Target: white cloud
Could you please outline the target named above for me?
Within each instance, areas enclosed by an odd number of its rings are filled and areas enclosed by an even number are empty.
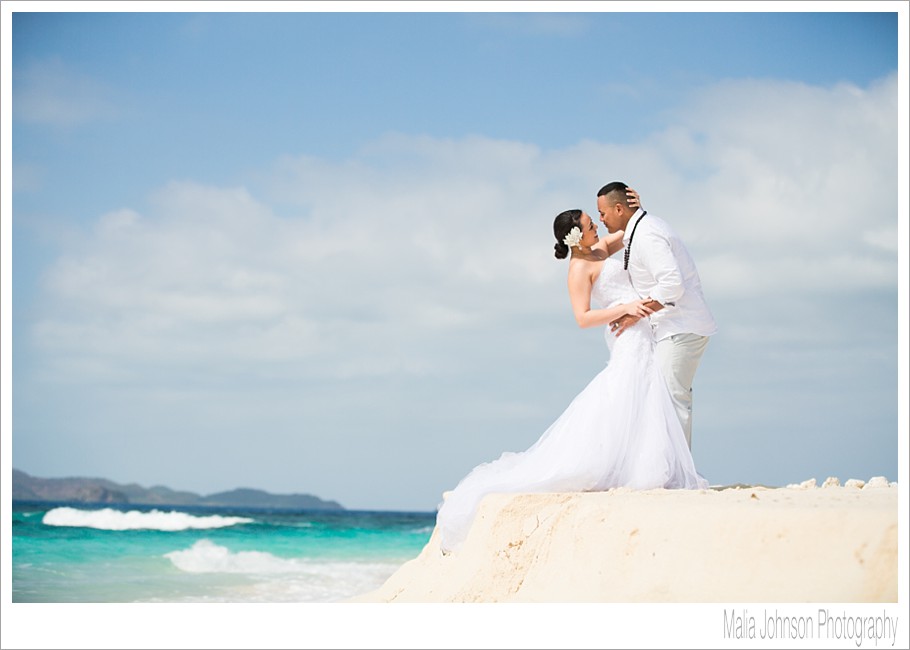
[[[146,355],[179,363],[186,355],[219,358],[235,354],[241,337],[247,360],[359,354],[381,357],[414,337],[432,340],[455,328],[522,327],[522,322],[565,308],[561,264],[552,259],[551,220],[562,209],[580,206],[592,212],[597,186],[620,175],[643,193],[645,205],[672,222],[692,247],[711,299],[895,286],[895,125],[881,116],[895,114],[895,78],[864,91],[847,86],[825,89],[773,82],[722,83],[682,115],[681,124],[640,144],[621,146],[591,142],[548,153],[528,144],[473,137],[457,140],[392,135],[370,144],[350,160],[334,163],[308,157],[286,158],[267,173],[260,192],[175,182],[155,192],[150,215],[128,209],[101,216],[94,231],[51,269],[46,281],[55,301],[38,328],[40,340],[72,341],[111,353],[111,362],[141,361]],[[395,362],[370,363],[369,373],[426,367],[398,350]],[[367,330],[384,337],[386,349],[373,349],[363,341]]]
[[[276,420],[274,448],[325,444],[319,434],[323,415],[349,423],[366,453],[382,446],[373,429],[404,438],[422,421],[438,432],[469,411],[473,418],[505,423],[495,439],[472,432],[455,453],[466,459],[488,458],[527,442],[527,425],[546,421],[552,406],[584,384],[577,376],[607,357],[599,333],[576,331],[565,292],[565,262],[553,259],[552,218],[563,209],[579,207],[593,213],[597,188],[610,180],[624,179],[642,192],[646,208],[670,221],[687,242],[699,266],[710,304],[734,320],[740,303],[761,305],[743,321],[720,322],[724,336],[738,345],[758,339],[778,352],[819,341],[843,351],[855,344],[893,353],[893,339],[857,340],[843,316],[843,305],[871,292],[896,292],[896,78],[863,89],[844,86],[826,89],[770,81],[721,84],[680,114],[679,124],[640,143],[622,146],[591,141],[549,152],[530,144],[473,137],[456,140],[391,134],[338,163],[305,156],[283,158],[244,186],[219,187],[190,182],[172,183],[154,192],[148,209],[129,208],[99,216],[93,230],[74,240],[45,276],[45,297],[31,334],[43,356],[44,371],[56,381],[134,387],[146,402],[178,386],[208,394],[190,415],[200,439],[221,439],[225,428],[268,417]],[[367,392],[341,396],[319,387],[332,382],[373,382]],[[577,359],[562,354],[568,340],[581,341]],[[537,389],[526,393],[521,386],[533,376]],[[206,433],[204,422],[223,423]],[[454,455],[445,471],[459,468]]]
[[[896,223],[891,226],[887,226],[872,230],[865,230],[862,234],[862,241],[867,244],[880,248],[891,253],[897,253],[898,249],[898,236],[897,225]]]
[[[35,62],[16,72],[13,81],[13,116],[22,122],[66,127],[116,115],[117,111],[110,89],[98,81],[68,66],[57,59]]]

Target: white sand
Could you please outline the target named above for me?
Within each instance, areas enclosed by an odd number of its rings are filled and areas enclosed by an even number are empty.
[[[829,482],[828,487],[797,486],[773,489],[757,487],[696,491],[672,490],[634,491],[623,489],[594,493],[530,494],[492,494],[484,499],[465,545],[455,553],[442,556],[436,530],[419,556],[401,567],[382,587],[348,602],[897,602],[897,486],[840,487]]]

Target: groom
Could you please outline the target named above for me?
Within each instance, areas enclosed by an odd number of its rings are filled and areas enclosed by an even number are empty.
[[[641,209],[633,210],[627,204],[625,183],[612,182],[600,189],[597,196],[597,205],[601,220],[610,232],[623,231],[624,259],[633,287],[642,298],[651,298],[648,306],[655,311],[649,318],[656,342],[656,356],[684,431],[687,443],[691,449],[692,387],[695,373],[710,336],[717,331],[714,319],[705,301],[696,267],[683,243],[665,221]],[[635,316],[625,315],[610,324],[611,329],[617,336],[640,319]]]

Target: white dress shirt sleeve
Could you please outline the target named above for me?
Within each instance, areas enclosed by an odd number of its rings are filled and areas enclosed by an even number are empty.
[[[645,267],[651,270],[656,284],[649,290],[649,297],[665,306],[676,304],[685,292],[682,275],[677,261],[673,253],[671,243],[667,234],[656,229],[650,229],[639,234],[641,241],[636,236],[633,245],[638,248],[638,253]]]

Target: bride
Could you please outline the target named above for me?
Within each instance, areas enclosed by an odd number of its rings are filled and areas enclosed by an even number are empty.
[[[603,327],[610,358],[609,363],[576,397],[533,446],[523,452],[505,452],[495,461],[478,465],[445,496],[436,516],[442,552],[456,551],[465,540],[481,499],[487,494],[498,492],[544,492],[597,491],[622,486],[638,489],[669,488],[707,488],[707,481],[696,472],[693,459],[664,380],[654,359],[655,343],[647,317],[652,312],[634,290],[618,253],[623,248],[621,231],[599,238],[596,223],[582,210],[570,210],[560,213],[554,220],[555,256],[561,260],[571,254],[568,265],[568,291],[574,315],[580,327]],[[606,326],[626,313],[643,318],[619,336],[614,336]],[[629,189],[630,206],[638,205],[638,194]]]

